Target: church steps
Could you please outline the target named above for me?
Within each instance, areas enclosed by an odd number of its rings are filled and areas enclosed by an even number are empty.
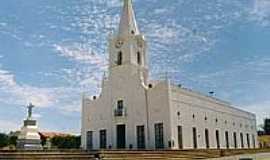
[[[169,150],[161,151],[147,150],[143,151],[129,150],[112,150],[92,151],[90,152],[77,150],[49,151],[0,151],[0,160],[58,160],[62,160],[66,159],[71,160],[94,160],[96,155],[100,156],[104,160],[139,160],[137,159],[144,160],[180,160],[201,159],[205,159],[218,158],[223,156],[245,154],[261,153],[266,152],[270,152],[269,148],[268,150]]]
[[[129,159],[127,160],[136,159],[173,159],[177,160],[192,159],[197,159],[214,158],[218,158],[221,156],[218,154],[206,154],[208,153],[200,154],[196,153],[198,152],[180,153],[176,152],[172,153],[167,152],[159,153],[154,153],[149,152],[151,153],[138,153],[134,154],[122,153],[121,154],[117,153],[113,153],[101,154],[101,157],[104,157],[102,158],[108,160],[112,160]]]
[[[60,152],[56,151],[0,151],[0,160],[62,160],[66,159],[73,160],[94,160],[94,153],[90,153],[81,151],[75,151],[77,152],[71,151]]]

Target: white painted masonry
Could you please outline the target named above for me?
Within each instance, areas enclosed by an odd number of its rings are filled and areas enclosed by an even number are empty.
[[[82,127],[81,131],[82,139],[82,147],[85,149],[116,148],[151,149],[162,148],[171,149],[218,148],[218,140],[221,148],[249,148],[257,147],[256,120],[255,115],[238,109],[233,107],[229,104],[209,96],[205,96],[187,89],[174,85],[168,80],[163,81],[151,82],[148,77],[147,46],[145,38],[139,31],[136,22],[131,0],[125,0],[118,33],[109,38],[109,56],[110,60],[108,76],[104,76],[102,83],[102,91],[100,96],[91,98],[83,97],[82,104]],[[241,134],[243,138],[243,145],[241,139]],[[227,133],[227,142],[226,139],[226,131]],[[122,127],[116,125],[124,125]]]

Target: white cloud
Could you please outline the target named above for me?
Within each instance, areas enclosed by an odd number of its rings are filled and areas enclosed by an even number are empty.
[[[86,44],[81,44],[75,43],[73,44],[68,46],[62,45],[57,45],[55,44],[54,46],[56,50],[59,55],[67,58],[76,62],[78,62],[71,68],[67,68],[61,69],[61,70],[58,74],[62,76],[65,80],[73,89],[78,91],[85,92],[88,94],[91,92],[91,94],[97,94],[100,90],[102,77],[103,73],[107,70],[107,63],[106,56],[102,54],[96,52],[88,48],[90,47]],[[65,107],[68,108],[70,107]]]
[[[59,107],[63,110],[67,112],[64,113],[68,113],[79,112],[81,111],[81,104],[78,100],[74,100],[73,102],[64,106]]]
[[[60,56],[63,56],[71,59],[76,61],[85,63],[94,64],[100,67],[104,67],[106,66],[106,62],[104,57],[101,56],[85,46],[86,45],[80,44],[75,44],[72,46],[63,46],[55,44],[54,46],[57,52]]]
[[[1,95],[0,101],[7,103],[10,103],[19,105],[23,105],[27,104],[31,102],[41,107],[43,107],[50,106],[54,100],[54,98],[50,92],[52,92],[51,91],[45,88],[41,88],[35,87],[28,85],[21,85],[16,82],[15,77],[13,74],[5,70],[0,70],[0,92],[1,90],[0,97]]]
[[[242,108],[246,110],[247,110],[256,114],[257,118],[257,124],[260,125],[258,124],[263,124],[265,118],[270,118],[270,101],[265,101],[261,102],[249,105],[250,106],[245,106],[245,108]]]
[[[3,22],[0,22],[0,28],[2,26],[3,27],[7,26],[7,23]]]
[[[5,70],[0,70],[0,101],[6,104],[20,105],[22,106],[27,104],[31,102],[38,107],[55,107],[65,111],[71,110],[69,106],[69,109],[65,109],[65,106],[71,104],[72,100],[71,98],[73,93],[75,97],[76,95],[79,101],[80,94],[79,93],[80,91],[76,89],[72,88],[65,87],[49,88],[42,88],[24,84],[20,84],[15,80],[15,76],[9,72]]]
[[[227,84],[235,85],[239,83],[244,83],[249,85],[253,84],[259,87],[258,80],[266,79],[263,77],[270,76],[270,71],[265,69],[270,67],[270,58],[261,56],[252,56],[254,57],[246,58],[239,60],[233,61],[231,66],[221,70],[215,72],[209,73],[205,73],[194,75],[190,75],[201,81],[201,85],[205,85],[208,84],[209,86],[213,86],[217,85],[224,86],[223,81],[225,78],[228,82],[233,80],[233,83],[229,83]],[[246,78],[246,73],[252,73],[252,77]]]
[[[270,119],[270,109],[269,92],[270,86],[266,84],[268,84],[270,73],[266,68],[270,68],[270,61],[269,57],[257,56],[252,57],[243,59],[245,60],[233,62],[231,66],[216,72],[210,73],[204,73],[191,75],[187,73],[181,75],[187,75],[193,79],[187,79],[193,82],[193,86],[196,82],[199,87],[211,90],[215,90],[218,97],[223,99],[228,100],[234,104],[237,103],[243,109],[255,113],[257,117],[258,124],[262,124],[264,118],[269,117]],[[262,101],[258,101],[259,98]]]
[[[31,116],[36,119],[39,119],[43,116],[40,114],[35,113]]]
[[[164,8],[157,8],[159,9],[155,9],[154,12],[156,14],[162,14],[166,12],[168,10]]]
[[[4,70],[0,70],[0,102],[7,104],[15,105],[24,106],[31,102],[38,107],[44,107],[42,108],[52,107],[59,110],[63,114],[71,112],[80,112],[80,102],[82,91],[80,87],[76,88],[77,87],[64,87],[46,88],[42,88],[28,85],[24,84],[18,84],[15,79],[15,76],[9,72]],[[35,117],[40,119],[41,115],[37,114],[36,113]]]
[[[269,26],[270,24],[270,1],[268,0],[255,0],[254,3],[253,8],[251,12],[251,19],[258,22],[260,25],[265,26]]]
[[[99,91],[102,74],[107,66],[105,58],[96,54],[92,53],[87,50],[85,46],[78,46],[77,44],[72,47],[64,47],[59,45],[55,45],[55,49],[57,50],[60,55],[71,59],[79,63],[71,69],[63,69],[58,73],[53,76],[61,76],[71,85],[68,87],[62,87],[46,88],[33,86],[28,84],[20,83],[16,80],[16,76],[9,71],[0,68],[0,102],[7,104],[18,105],[23,106],[31,102],[35,105],[39,107],[54,107],[58,109],[63,113],[68,112],[80,112],[80,101],[82,92],[87,92],[89,88],[93,88],[89,92]]]
[[[254,7],[254,11],[261,15],[265,15],[270,14],[270,1],[268,0],[255,0]]]
[[[2,132],[7,133],[11,131],[15,131],[19,129],[18,126],[19,128],[20,124],[18,124],[9,120],[1,120],[0,118],[0,132]]]
[[[175,27],[164,26],[160,24],[149,24],[148,27],[152,29],[151,32],[148,32],[148,36],[153,37],[154,37],[160,41],[160,42],[169,44],[170,43],[172,42],[177,38],[181,31],[183,31],[183,28],[179,29]],[[177,26],[180,27],[182,26]]]

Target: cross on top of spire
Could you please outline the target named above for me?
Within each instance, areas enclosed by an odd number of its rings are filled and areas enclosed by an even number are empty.
[[[120,21],[119,30],[118,34],[120,35],[118,36],[126,36],[132,34],[136,35],[139,34],[139,30],[137,26],[137,25],[133,8],[132,4],[132,0],[124,0],[124,4]]]

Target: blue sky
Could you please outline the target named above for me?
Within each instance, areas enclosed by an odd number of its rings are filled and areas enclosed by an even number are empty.
[[[26,113],[24,106],[31,102],[37,105],[34,116],[38,119],[41,130],[80,133],[80,102],[82,94],[91,95],[99,94],[100,89],[100,81],[104,71],[106,71],[108,58],[107,49],[107,38],[110,33],[115,30],[119,21],[121,2],[117,0],[65,0],[30,0],[24,1],[16,0],[0,1],[0,132],[19,129]],[[169,77],[176,83],[180,83],[185,87],[206,94],[210,91],[215,91],[216,97],[230,102],[237,107],[256,113],[258,117],[258,123],[262,123],[263,117],[270,117],[270,0],[169,0],[134,0],[134,6],[140,30],[145,34],[149,44],[149,54],[152,79],[159,79],[164,77],[164,73],[168,72]]]

